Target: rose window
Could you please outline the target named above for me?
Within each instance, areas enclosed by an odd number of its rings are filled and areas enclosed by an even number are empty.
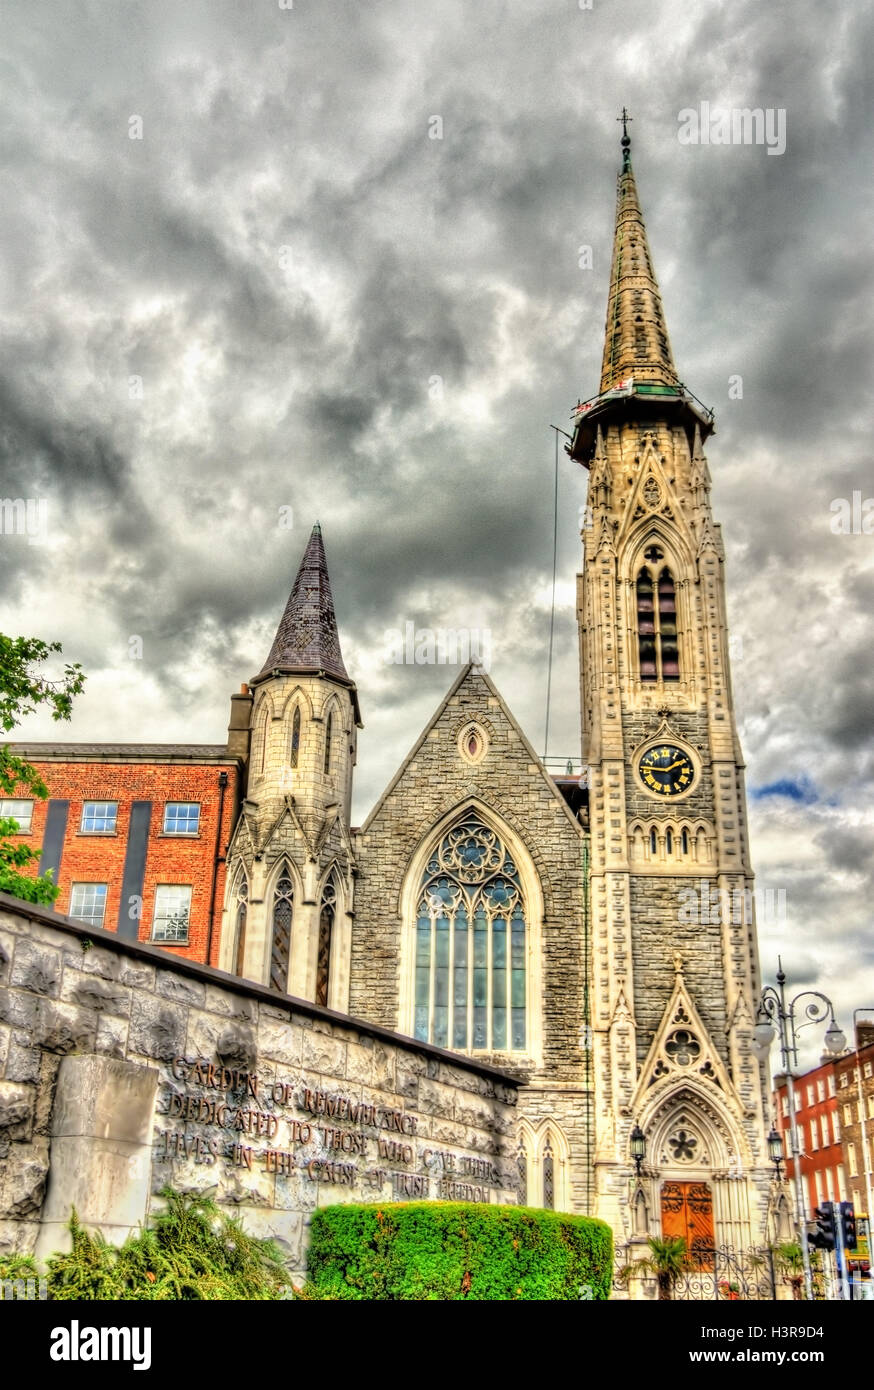
[[[680,1129],[668,1139],[668,1146],[675,1161],[684,1162],[691,1162],[695,1157],[695,1153],[698,1147],[698,1141],[696,1137],[684,1129]]]

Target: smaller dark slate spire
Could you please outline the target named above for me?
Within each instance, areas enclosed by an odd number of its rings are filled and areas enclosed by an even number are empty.
[[[345,685],[354,688],[343,662],[321,530],[318,521],[314,526],[300,565],[294,584],[265,665],[251,683],[255,684],[266,679],[275,672],[299,674],[316,674],[320,672]]]

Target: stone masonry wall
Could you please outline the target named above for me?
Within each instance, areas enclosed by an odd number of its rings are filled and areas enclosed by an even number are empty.
[[[163,1184],[211,1193],[221,1205],[243,1215],[248,1230],[277,1238],[293,1271],[303,1270],[308,1221],[315,1207],[340,1201],[430,1199],[514,1202],[517,1198],[516,1083],[502,1072],[214,971],[0,895],[0,1250],[48,1252],[61,1244],[71,1201],[83,1219],[116,1240],[143,1219]]]

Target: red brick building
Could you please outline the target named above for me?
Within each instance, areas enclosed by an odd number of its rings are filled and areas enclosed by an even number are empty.
[[[48,801],[26,798],[0,802],[0,812],[18,817],[23,840],[42,850],[38,871],[52,870],[61,890],[55,909],[133,939],[157,943],[187,958],[217,964],[225,871],[225,854],[239,807],[240,760],[218,745],[74,744],[12,744],[13,751],[34,765],[50,790]]]
[[[800,1167],[806,1202],[805,1217],[812,1221],[815,1208],[825,1201],[843,1201],[852,1199],[846,1181],[840,1119],[836,1096],[835,1063],[828,1060],[794,1080],[796,1114],[801,1152]],[[775,1079],[775,1108],[778,1129],[783,1136],[787,1162],[786,1169],[789,1179],[794,1182],[795,1162],[791,1155],[792,1149],[788,1087],[785,1075],[778,1075]]]

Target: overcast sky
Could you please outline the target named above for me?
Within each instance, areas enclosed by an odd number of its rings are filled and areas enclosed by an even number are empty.
[[[543,742],[552,552],[553,433],[599,384],[622,104],[632,110],[633,160],[680,377],[718,416],[709,450],[716,518],[723,523],[737,710],[747,766],[754,862],[760,888],[787,890],[787,921],[761,926],[762,968],[770,978],[781,950],[793,984],[824,987],[847,1012],[874,1001],[874,937],[871,929],[874,736],[874,535],[832,533],[832,499],[874,496],[871,457],[872,10],[856,5],[658,0],[525,0],[293,0],[197,0],[115,4],[29,0],[6,10],[2,70],[0,445],[4,496],[46,499],[46,540],[0,536],[0,628],[58,640],[89,675],[69,729],[32,719],[24,737],[222,742],[230,694],[262,666],[313,520],[323,527],[346,665],[359,684],[363,721],[354,816],[362,820],[456,674],[445,667],[387,665],[384,632],[393,627],[490,629],[493,677],[539,751]],[[557,606],[550,754],[579,756],[577,654],[573,599],[585,474],[561,456]],[[702,104],[785,111],[786,150],[681,143],[679,112]],[[742,377],[742,400],[728,397],[733,375]]]

